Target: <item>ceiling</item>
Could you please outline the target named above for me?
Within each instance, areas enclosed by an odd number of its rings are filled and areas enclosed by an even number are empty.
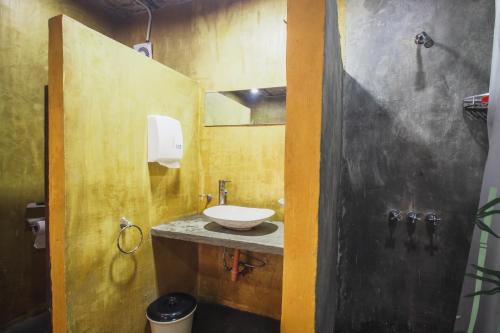
[[[134,0],[87,0],[86,3],[90,3],[97,7],[102,9],[113,16],[126,17],[144,13],[147,11],[142,6]],[[153,10],[155,10],[167,6],[171,5],[175,5],[192,1],[190,0],[142,0],[143,3],[149,6]]]

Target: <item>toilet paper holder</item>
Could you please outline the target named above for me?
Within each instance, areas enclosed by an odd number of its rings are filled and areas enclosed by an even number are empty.
[[[26,219],[26,223],[28,227],[30,230],[36,227],[38,222],[45,221],[45,217],[39,217],[35,218],[28,218]]]
[[[34,244],[34,248],[38,250],[42,250],[46,248],[46,230],[45,219],[44,217],[40,217],[38,218],[28,218],[27,217],[26,222],[32,232],[35,236]]]
[[[126,218],[125,217],[121,217],[119,223],[120,221],[119,227],[120,225],[120,231],[116,240],[117,247],[119,251],[125,254],[133,254],[139,249],[143,242],[143,233],[142,229],[138,226],[134,224]],[[135,247],[128,251],[122,248],[120,241],[126,230],[132,228],[136,228],[140,235],[140,239],[138,244]]]
[[[38,250],[42,250],[46,248],[47,237],[46,230],[46,222],[45,213],[46,207],[44,202],[30,202],[26,205],[25,212],[25,216],[26,230],[30,230],[35,236],[33,247]]]

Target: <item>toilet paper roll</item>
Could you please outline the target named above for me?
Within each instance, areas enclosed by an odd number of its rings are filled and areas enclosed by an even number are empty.
[[[46,245],[45,220],[40,220],[36,222],[35,222],[33,226],[32,227],[32,231],[35,236],[34,248],[37,249],[45,249]]]

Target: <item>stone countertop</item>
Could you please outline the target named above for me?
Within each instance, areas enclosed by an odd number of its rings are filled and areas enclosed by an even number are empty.
[[[150,232],[154,236],[194,242],[230,248],[236,248],[251,251],[279,255],[283,255],[283,222],[272,221],[264,222],[251,230],[247,231],[237,231],[224,228],[201,215],[196,215],[176,220],[153,227]]]

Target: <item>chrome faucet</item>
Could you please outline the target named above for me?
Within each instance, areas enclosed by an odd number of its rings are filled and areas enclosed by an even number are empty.
[[[434,42],[432,38],[424,31],[416,35],[415,40],[415,44],[420,45],[424,45],[425,48],[429,48],[433,46],[434,44]]]
[[[219,180],[219,205],[225,205],[227,202],[227,195],[228,191],[226,189],[226,184],[230,182],[231,181],[225,180]]]

